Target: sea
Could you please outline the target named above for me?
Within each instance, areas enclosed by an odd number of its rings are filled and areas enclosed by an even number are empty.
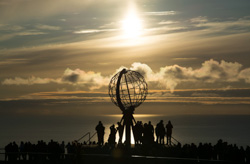
[[[69,142],[80,139],[84,135],[89,132],[92,136],[95,132],[95,128],[99,121],[101,121],[105,127],[105,141],[107,141],[110,131],[109,127],[114,123],[116,127],[118,122],[121,120],[122,115],[103,115],[101,116],[76,116],[68,117],[52,116],[34,117],[30,116],[22,117],[5,117],[0,119],[0,148],[4,148],[9,143],[15,141],[18,145],[22,141],[26,142],[29,141],[33,143],[37,143],[37,141],[42,140],[46,142],[53,140],[59,142]],[[146,124],[149,120],[154,126],[161,120],[163,120],[165,125],[170,119],[173,125],[173,137],[182,144],[188,144],[192,143],[199,144],[199,142],[216,144],[219,139],[221,139],[231,144],[236,144],[243,147],[250,146],[250,115],[174,115],[170,116],[150,115],[144,115],[135,115],[136,121],[141,121]],[[88,140],[88,135],[80,141],[81,142]],[[94,136],[91,141],[97,141],[97,136]]]

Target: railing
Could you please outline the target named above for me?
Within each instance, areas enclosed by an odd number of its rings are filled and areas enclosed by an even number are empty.
[[[87,133],[77,140],[76,141],[78,142],[88,135],[90,139],[90,132],[89,132]]]
[[[91,137],[91,133],[89,132],[87,133],[77,140],[75,141],[79,142],[80,141],[87,136],[88,136],[88,141],[87,139],[86,143],[90,143],[91,139],[98,133],[96,131]],[[181,143],[177,140],[177,139],[172,136],[171,139],[172,139],[171,143],[175,146]]]
[[[91,137],[91,133],[89,132],[87,133],[77,140],[76,141],[78,142],[87,136],[88,136],[88,140],[85,142],[90,143],[91,139],[98,133],[96,131]]]
[[[171,138],[172,138],[174,142],[175,140],[175,143],[171,141],[171,144],[172,142],[175,146],[179,144],[180,144],[180,142],[172,136]]]
[[[90,136],[88,141],[86,142],[90,142],[90,140],[98,133],[96,132],[91,136]]]

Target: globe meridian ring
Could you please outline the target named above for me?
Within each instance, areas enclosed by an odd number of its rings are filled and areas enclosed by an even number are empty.
[[[111,99],[112,102],[117,106],[121,108],[121,110],[126,110],[130,108],[135,108],[141,105],[145,100],[148,93],[148,87],[146,82],[143,76],[138,72],[130,70],[122,70],[113,76],[110,81],[109,86],[109,95]],[[122,108],[121,106],[122,103]]]

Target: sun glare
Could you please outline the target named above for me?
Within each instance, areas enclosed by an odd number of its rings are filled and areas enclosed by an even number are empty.
[[[134,38],[140,36],[142,33],[143,28],[142,27],[142,20],[137,16],[136,12],[132,10],[131,12],[131,9],[128,13],[128,14],[122,22],[122,26],[123,34],[125,38]]]

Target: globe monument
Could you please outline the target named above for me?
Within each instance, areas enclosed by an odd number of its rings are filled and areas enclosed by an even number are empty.
[[[125,145],[131,146],[131,129],[136,123],[136,122],[133,116],[136,107],[140,106],[145,100],[148,93],[148,86],[143,76],[138,72],[130,70],[124,69],[123,69],[112,77],[110,82],[109,85],[109,95],[113,103],[120,108],[123,114],[122,118],[120,122],[123,127],[126,127],[125,132]]]

